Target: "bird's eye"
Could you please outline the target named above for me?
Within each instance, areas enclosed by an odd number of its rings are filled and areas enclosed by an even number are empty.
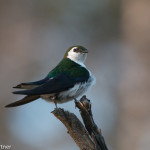
[[[76,52],[77,52],[77,48],[74,48],[73,51]]]

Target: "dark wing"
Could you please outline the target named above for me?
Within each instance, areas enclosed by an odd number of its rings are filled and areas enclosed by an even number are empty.
[[[64,74],[59,74],[59,75],[51,79],[44,84],[41,85],[37,87],[30,90],[17,91],[13,92],[14,94],[29,95],[37,95],[48,94],[61,92],[73,87],[76,83],[83,82],[85,82],[87,79],[86,80],[82,77],[76,78],[74,79],[69,77],[68,75]]]
[[[18,85],[13,87],[14,88],[27,89],[32,89],[47,82],[49,79],[50,78],[45,78],[43,79],[38,81],[32,82],[30,82],[22,83]]]

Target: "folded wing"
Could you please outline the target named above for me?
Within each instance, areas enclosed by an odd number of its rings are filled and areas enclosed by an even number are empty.
[[[45,83],[37,87],[30,90],[17,91],[13,92],[14,94],[29,95],[37,95],[48,94],[61,92],[73,87],[76,83],[81,82],[85,82],[86,80],[82,77],[76,78],[74,79],[69,77],[68,75],[64,74],[59,74],[59,75],[55,77],[50,79]]]
[[[43,79],[38,81],[32,82],[30,82],[22,83],[18,85],[13,87],[13,88],[26,89],[32,89],[41,85],[45,83],[49,80],[49,78],[45,78]]]

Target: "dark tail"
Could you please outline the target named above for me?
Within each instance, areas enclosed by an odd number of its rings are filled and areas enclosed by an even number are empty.
[[[15,91],[11,93],[15,94],[26,95],[30,94],[31,96],[30,91],[31,90],[21,90],[19,91]],[[34,95],[34,94],[33,93],[33,95]]]
[[[4,107],[14,107],[26,104],[31,102],[41,97],[38,95],[28,95],[30,96],[26,96],[22,99],[13,103],[7,105]]]

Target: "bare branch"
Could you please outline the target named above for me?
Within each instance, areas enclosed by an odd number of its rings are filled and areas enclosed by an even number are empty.
[[[81,101],[75,101],[76,106],[79,110],[84,123],[85,127],[83,125],[80,120],[76,117],[76,115],[65,110],[60,108],[56,108],[52,113],[65,125],[68,130],[68,132],[70,135],[74,140],[81,150],[108,150],[107,146],[106,145],[100,129],[97,126],[94,121],[91,109],[91,105],[90,100],[87,99],[86,96],[84,96],[79,100]]]
[[[52,113],[65,125],[68,130],[68,132],[70,135],[74,140],[78,146],[79,146],[80,150],[96,150],[93,143],[84,127],[80,121],[74,114],[67,111],[62,110],[64,109],[59,108],[57,109],[55,109]]]
[[[75,101],[76,107],[79,108],[80,112],[81,115],[84,122],[85,126],[93,141],[95,145],[96,149],[101,150],[108,150],[107,146],[106,145],[100,129],[98,129],[98,128],[94,121],[91,109],[91,105],[90,100],[87,99],[86,96],[84,96],[79,100],[81,101]]]

